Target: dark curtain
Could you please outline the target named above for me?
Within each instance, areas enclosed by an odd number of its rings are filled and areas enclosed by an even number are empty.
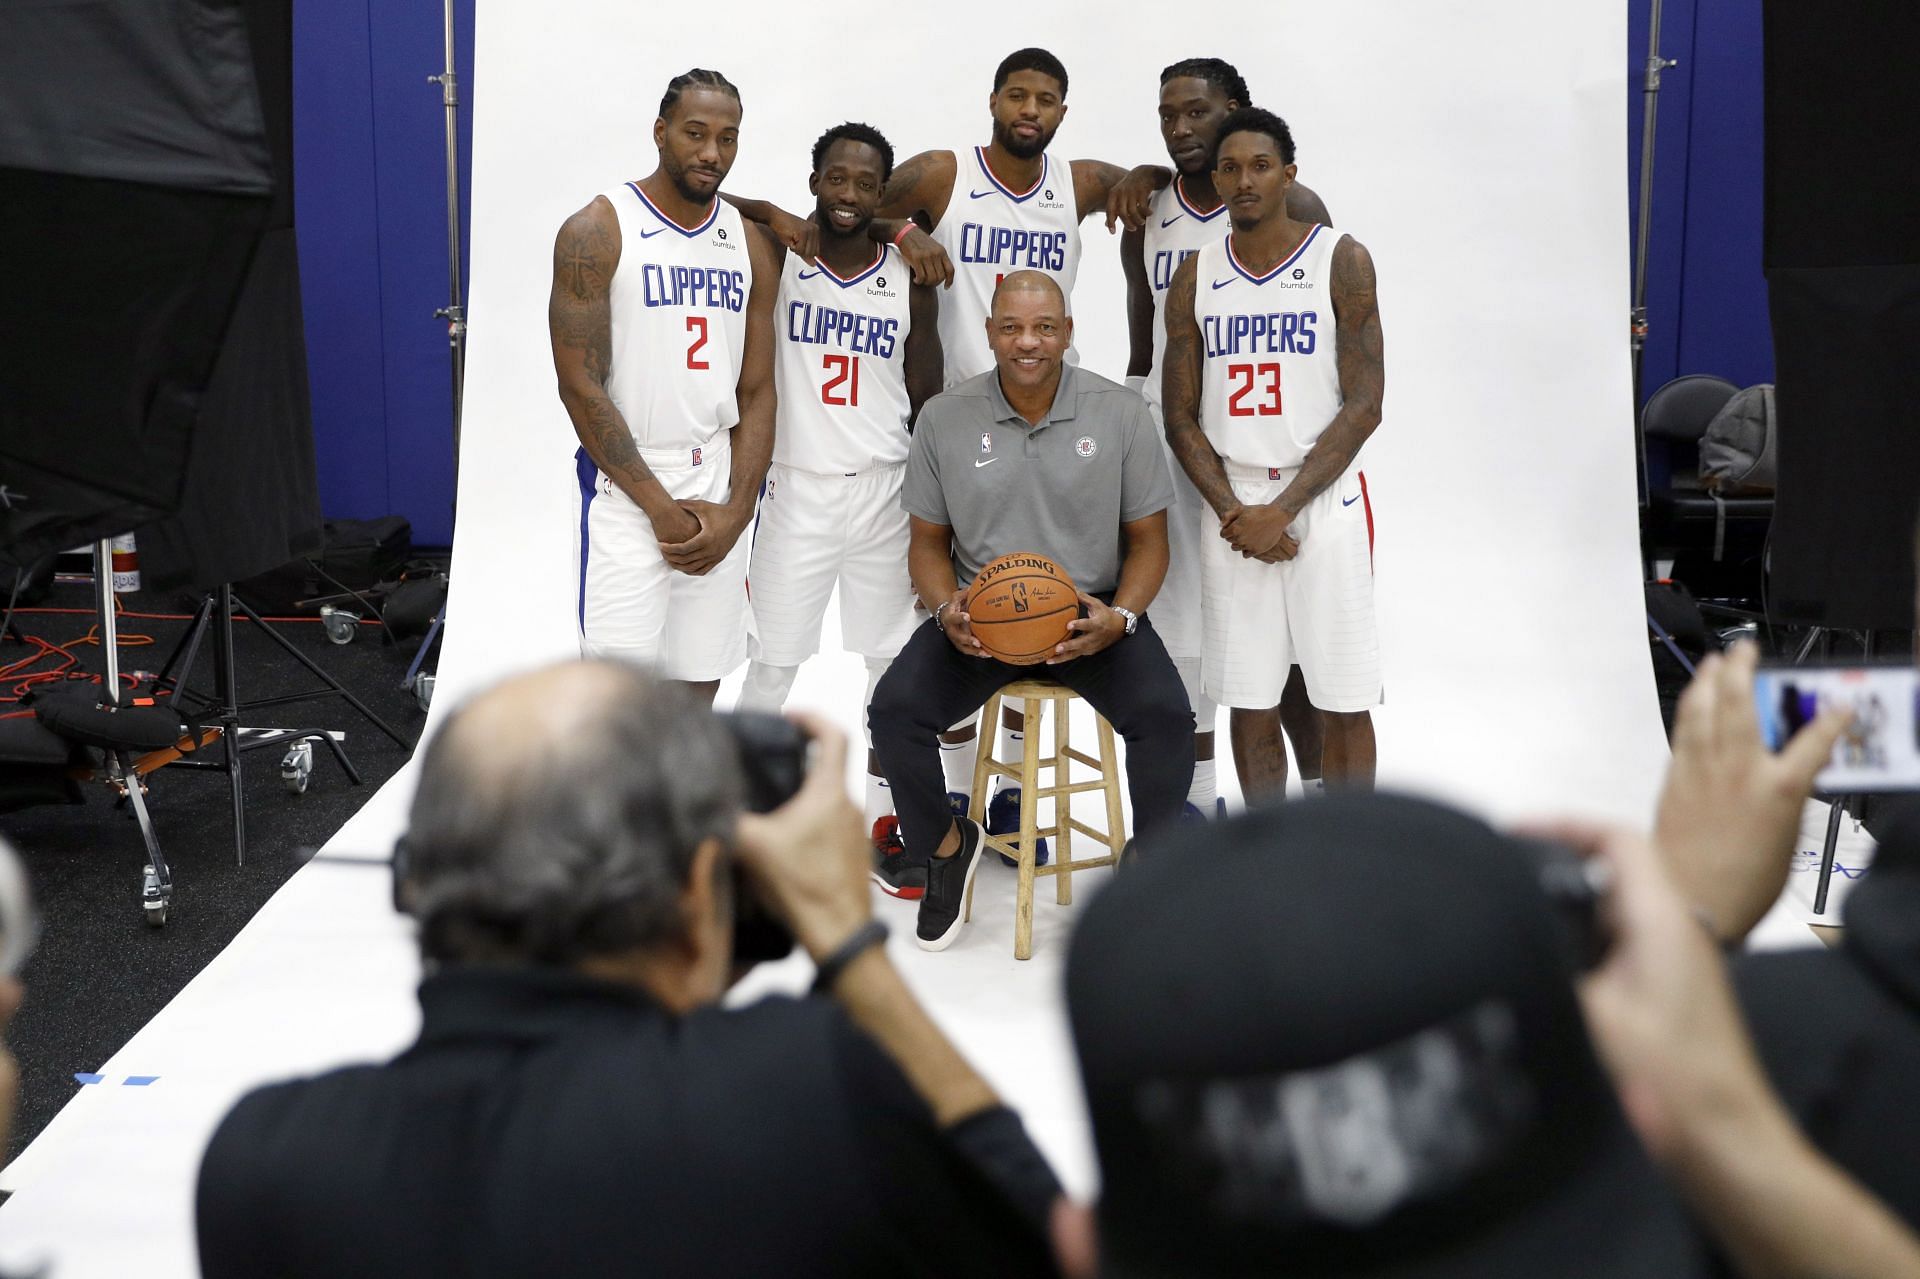
[[[266,226],[240,294],[224,346],[203,398],[179,513],[137,530],[143,574],[151,587],[208,586],[253,576],[320,547],[321,514],[312,431],[295,230],[292,125],[292,13],[290,0],[242,0],[273,178],[273,195]]]
[[[1813,6],[1794,0],[1769,0],[1765,7],[1766,261],[1776,358],[1779,482],[1772,538],[1771,605],[1781,619],[1852,629],[1913,628],[1915,519],[1920,510],[1920,107],[1912,91],[1914,50],[1920,47],[1920,5],[1896,4]]]

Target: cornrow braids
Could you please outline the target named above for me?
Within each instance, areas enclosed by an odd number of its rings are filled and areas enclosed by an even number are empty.
[[[711,88],[730,94],[737,102],[742,99],[738,88],[721,72],[703,68],[694,68],[671,79],[661,100],[659,110],[660,117],[665,118],[678,102],[683,92],[690,88]]]

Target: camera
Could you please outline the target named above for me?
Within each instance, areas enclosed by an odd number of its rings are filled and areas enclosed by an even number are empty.
[[[1603,863],[1584,858],[1575,850],[1559,843],[1530,839],[1517,839],[1523,850],[1532,859],[1540,886],[1551,903],[1568,943],[1569,955],[1577,971],[1584,973],[1596,968],[1605,957],[1612,940],[1598,908],[1611,887],[1611,870]]]
[[[757,712],[719,713],[718,717],[737,747],[744,782],[746,811],[765,814],[783,805],[797,793],[805,777],[808,740],[802,729],[780,717]],[[795,942],[789,930],[757,896],[738,864],[733,870],[735,912],[733,958],[736,967],[782,959],[790,953]]]

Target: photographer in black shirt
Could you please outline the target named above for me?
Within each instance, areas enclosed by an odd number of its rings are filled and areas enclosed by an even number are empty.
[[[811,770],[795,797],[767,816],[743,813],[739,756],[722,721],[678,691],[614,663],[574,663],[510,679],[458,711],[424,751],[398,895],[418,924],[426,966],[420,1039],[393,1061],[262,1088],[241,1100],[213,1137],[200,1172],[196,1221],[205,1276],[780,1275],[1049,1274],[1044,1223],[1059,1186],[1017,1121],[918,1006],[889,960],[871,915],[867,841],[845,787],[845,737],[821,722],[802,722],[815,743]],[[717,1004],[734,973],[735,864],[818,964],[827,998],[770,998],[733,1010]]]

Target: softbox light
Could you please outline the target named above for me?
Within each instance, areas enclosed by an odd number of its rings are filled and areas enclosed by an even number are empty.
[[[291,250],[290,157],[290,77],[289,0],[103,0],[87,5],[0,6],[0,355],[0,558],[16,563],[140,526],[233,529],[223,536],[175,537],[181,551],[167,565],[168,538],[159,535],[162,580],[215,582],[288,559],[288,535],[318,526],[296,273]],[[278,511],[267,530],[220,507],[195,516],[217,490]],[[266,441],[293,460],[226,457],[225,441],[239,436]],[[285,245],[263,256],[263,236],[284,209]],[[240,324],[235,310],[250,294],[261,299]],[[239,390],[222,394],[221,373],[230,365]],[[227,351],[246,328],[241,359]]]

